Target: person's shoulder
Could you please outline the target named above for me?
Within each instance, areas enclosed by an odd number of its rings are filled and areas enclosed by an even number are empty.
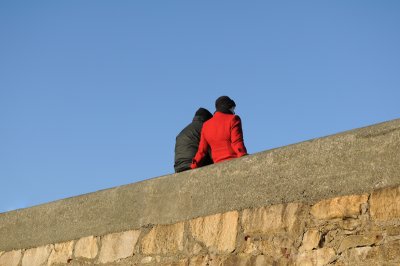
[[[241,119],[239,115],[233,114],[232,117],[233,120],[239,120],[240,122]]]

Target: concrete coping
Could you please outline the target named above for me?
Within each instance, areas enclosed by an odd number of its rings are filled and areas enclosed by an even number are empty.
[[[197,217],[234,210],[291,202],[312,203],[324,198],[368,192],[376,189],[400,184],[400,119],[345,132],[251,155],[226,162],[180,173],[160,177],[132,184],[126,185],[32,207],[0,214],[0,250],[22,249],[71,240],[91,235],[97,236],[132,229],[136,229],[149,224],[169,224]]]

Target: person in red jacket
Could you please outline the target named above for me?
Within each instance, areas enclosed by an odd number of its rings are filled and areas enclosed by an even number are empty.
[[[204,123],[202,128],[200,141],[197,153],[196,154],[192,161],[191,167],[192,169],[200,167],[202,161],[210,149],[212,158],[215,164],[216,163],[235,158],[241,157],[247,154],[247,150],[244,144],[241,121],[239,116],[235,115],[234,110],[236,106],[235,102],[227,96],[222,96],[217,99],[215,104],[216,110],[213,117]]]

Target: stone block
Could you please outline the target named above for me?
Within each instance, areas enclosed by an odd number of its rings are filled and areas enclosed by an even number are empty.
[[[351,235],[344,238],[341,243],[338,249],[338,253],[341,253],[346,250],[351,248],[358,247],[370,246],[376,243],[382,239],[381,235],[370,234],[372,235]]]
[[[184,234],[184,222],[174,224],[170,225],[158,225],[152,228],[148,234],[144,236],[141,242],[141,247],[142,253],[146,255],[157,254],[174,254],[178,253],[183,250]]]
[[[140,234],[140,230],[131,230],[125,232],[109,234],[102,237],[101,240],[101,247],[99,256],[98,261],[101,263],[106,263],[113,262],[117,260],[129,257],[133,255],[134,249],[137,242]]]
[[[311,229],[307,231],[306,231],[303,237],[302,245],[301,246],[299,250],[300,252],[305,251],[313,250],[313,249],[317,248],[321,239],[321,233],[316,229]]]
[[[74,253],[75,257],[80,258],[92,259],[96,257],[98,253],[98,242],[96,237],[92,236],[87,236],[89,237],[84,237],[78,240],[75,246],[75,250]]]
[[[389,261],[393,261],[399,264],[400,266],[400,240],[396,240],[398,241],[393,241],[377,247],[378,248],[378,252],[385,260]]]
[[[259,247],[260,245],[260,241],[254,240],[250,237],[246,237],[242,247],[242,253],[247,254],[255,255],[260,253]]]
[[[272,265],[276,265],[278,264],[269,257],[263,255],[259,255],[254,257],[253,256],[251,265],[258,266],[265,266]]]
[[[64,263],[68,263],[69,259],[71,259],[73,255],[73,248],[74,242],[72,241],[68,241],[70,242],[59,243],[55,244],[53,249],[48,260],[48,265],[59,264]]]
[[[207,256],[195,256],[190,258],[189,261],[189,266],[200,266],[209,265],[209,256],[205,255]]]
[[[155,259],[153,257],[149,256],[142,258],[141,261],[142,264],[146,264],[150,263]]]
[[[3,252],[0,256],[0,266],[15,266],[19,265],[22,255],[22,254],[21,250],[13,250],[15,251]]]
[[[323,248],[321,249],[313,250],[300,253],[299,254],[296,260],[296,265],[303,266],[320,266],[325,265],[331,262],[336,258],[336,254],[333,248]]]
[[[378,265],[375,263],[371,263],[374,261],[379,262],[379,257],[377,253],[376,252],[376,248],[372,247],[357,247],[355,248],[349,249],[344,251],[340,256],[338,260],[338,264],[341,265]]]
[[[226,258],[227,259],[223,261],[222,265],[224,266],[233,265],[238,266],[242,266],[251,265],[251,255],[247,255],[247,254],[245,255],[231,255]]]
[[[259,249],[262,253],[263,254],[274,259],[275,260],[279,260],[283,258],[288,259],[292,258],[297,252],[295,247],[294,246],[294,240],[289,237],[288,235],[284,234],[273,234],[275,235],[271,235],[268,239],[264,239],[259,242]]]
[[[243,210],[242,219],[242,224],[245,234],[262,233],[269,233],[279,231],[292,231],[295,226],[299,223],[299,218],[298,213],[301,209],[302,205],[298,203],[292,203],[285,205],[281,204],[264,207],[253,209],[247,209]]]
[[[368,194],[364,194],[360,195],[353,195],[338,197],[330,199],[326,199],[318,202],[311,207],[311,214],[316,218],[325,220],[337,218],[353,217],[358,216],[361,212],[361,205],[366,203],[368,200]]]
[[[237,211],[232,211],[221,214],[217,214],[204,217],[197,218],[189,221],[190,232],[195,239],[205,244],[212,252],[225,253],[230,253],[235,249],[237,232],[238,222],[238,216],[239,216]]]
[[[389,220],[400,219],[400,185],[399,187],[384,189],[375,191],[371,194],[370,203],[370,212],[372,220],[380,222],[391,221]]]
[[[262,255],[258,255],[254,256],[246,254],[240,254],[236,255],[229,255],[229,256],[225,258],[221,258],[218,260],[213,264],[212,261],[209,265],[228,266],[259,266],[278,265],[283,265],[281,264],[277,264],[277,262],[273,260],[269,257]],[[203,265],[207,265],[209,264],[200,264]],[[288,264],[283,264],[286,265]]]
[[[53,245],[46,245],[48,246],[43,246],[26,250],[24,253],[22,260],[22,266],[41,266],[46,264],[51,253],[53,249]]]
[[[200,253],[202,251],[203,247],[198,243],[193,243],[193,244],[189,246],[189,255],[196,255]]]

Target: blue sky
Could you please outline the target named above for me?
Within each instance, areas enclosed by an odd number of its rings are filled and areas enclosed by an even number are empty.
[[[237,103],[236,112],[242,118],[245,143],[249,152],[254,153],[385,121],[399,118],[400,74],[400,1],[394,1],[152,1],[0,1],[0,212],[21,208],[173,173],[173,153],[176,134],[190,122],[196,109],[203,106],[213,112],[215,98],[227,94]]]

